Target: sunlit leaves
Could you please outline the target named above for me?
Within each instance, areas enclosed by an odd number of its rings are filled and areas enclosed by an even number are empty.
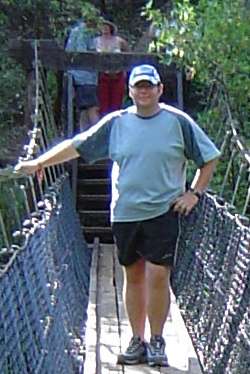
[[[191,66],[197,74],[196,80],[203,82],[204,89],[208,88],[216,82],[217,86],[222,85],[230,98],[232,107],[248,137],[250,132],[246,127],[248,123],[247,114],[247,109],[249,105],[250,79],[250,52],[249,39],[250,31],[249,12],[243,0],[200,0],[196,6],[192,6],[189,0],[180,0],[173,2],[173,7],[170,12],[164,14],[157,10],[146,7],[145,11],[154,24],[157,31],[155,39],[151,45],[151,50],[159,53],[163,62],[169,64],[173,62],[182,67]]]

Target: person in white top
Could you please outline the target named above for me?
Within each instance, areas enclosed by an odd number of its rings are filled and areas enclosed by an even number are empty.
[[[105,71],[99,74],[98,91],[99,100],[100,108],[100,115],[104,115],[108,113],[121,108],[122,103],[125,91],[126,81],[126,73],[122,71],[114,72]],[[117,53],[129,50],[128,44],[126,40],[117,35],[117,29],[116,25],[112,22],[108,20],[104,20],[102,26],[101,31],[101,35],[95,39],[95,43],[97,52],[105,53]]]

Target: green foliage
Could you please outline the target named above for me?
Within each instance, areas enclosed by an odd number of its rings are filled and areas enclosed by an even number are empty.
[[[68,0],[64,1],[56,0],[2,0],[2,4],[0,10],[0,20],[7,31],[20,37],[33,38],[54,38],[58,37],[62,39],[65,34],[65,29],[70,23],[83,16],[86,18],[96,18],[98,13],[96,8],[89,1],[82,1]]]
[[[4,54],[0,54],[0,64],[1,68],[0,81],[0,131],[5,125],[11,126],[11,124],[15,122],[19,114],[23,114],[23,108],[24,104],[23,97],[23,93],[25,86],[24,74],[20,66],[17,65],[13,60],[9,58]],[[17,87],[16,88],[16,92],[13,91],[13,86]]]
[[[249,15],[243,0],[223,0],[200,0],[195,7],[189,0],[176,0],[173,8],[168,14],[164,14],[158,10],[150,8],[153,2],[149,2],[144,12],[154,24],[156,29],[156,38],[151,45],[151,49],[160,53],[163,61],[168,64],[173,62],[182,67],[191,67],[196,74],[196,80],[203,83],[204,90],[203,98],[208,106],[221,87],[230,99],[230,106],[238,121],[245,136],[249,137],[249,125],[248,112],[250,84],[249,82],[250,64],[249,41],[250,30]],[[214,91],[212,97],[208,95],[211,87]]]
[[[187,46],[192,38],[192,32],[195,26],[195,14],[193,6],[190,5],[188,0],[179,1],[177,0],[173,8],[166,14],[162,13],[159,9],[152,9],[153,1],[148,2],[144,9],[143,14],[154,24],[156,31],[156,38],[152,42],[150,46],[150,50],[159,52],[164,63],[169,64],[173,62],[180,66],[187,58],[187,52],[188,54]]]
[[[12,242],[11,237],[14,231],[16,230],[23,220],[26,212],[25,209],[24,199],[20,189],[16,183],[12,180],[4,182],[0,182],[0,209],[3,220],[5,224],[5,231],[7,235],[9,241]],[[0,231],[0,248],[6,245],[4,240],[3,231],[2,233],[3,228],[1,226]]]

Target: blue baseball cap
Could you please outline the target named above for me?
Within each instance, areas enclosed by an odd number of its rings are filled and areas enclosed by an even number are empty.
[[[161,81],[159,74],[154,66],[146,64],[142,64],[144,65],[139,65],[133,68],[130,75],[129,80],[129,86],[133,86],[139,82],[142,81],[147,81],[151,83],[153,84],[151,85],[158,85]]]

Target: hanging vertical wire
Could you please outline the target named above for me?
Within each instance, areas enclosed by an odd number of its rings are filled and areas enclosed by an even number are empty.
[[[46,83],[45,85],[46,79],[43,70],[39,63],[40,69],[40,77],[39,81],[40,85],[40,95],[39,97],[41,110],[40,111],[40,121],[41,129],[43,136],[43,146],[45,150],[46,148],[52,144],[52,140],[57,137],[57,131],[56,126],[52,112],[52,107],[50,103],[50,98],[48,92],[45,88],[46,88]],[[55,181],[59,175],[61,175],[65,170],[58,165],[55,165],[50,167]]]
[[[248,189],[246,198],[244,208],[243,206],[242,214],[245,215],[246,215],[248,208],[249,210],[250,200],[250,168],[249,166],[248,173],[249,173],[248,176]]]
[[[234,158],[237,153],[237,150],[234,148],[233,147],[230,158],[228,162],[226,171],[222,184],[220,191],[219,196],[222,197],[225,189],[225,187],[228,181],[229,175],[232,165]]]
[[[46,79],[44,71],[41,66],[40,74],[40,78],[41,92],[42,100],[44,104],[44,110],[46,113],[48,117],[48,122],[50,125],[50,127],[54,135],[57,135],[57,129],[54,117],[52,114],[52,109],[51,111],[52,106],[50,97],[47,86],[46,81]]]
[[[245,165],[242,161],[240,164],[240,166],[236,182],[232,197],[231,202],[232,205],[234,205],[234,204],[238,190],[240,186],[240,182],[242,177],[243,171],[245,167]]]
[[[40,106],[41,102],[41,94],[40,92],[41,90],[39,65],[38,54],[38,50],[37,39],[35,42],[35,64],[36,68],[35,69],[36,89],[36,102],[35,117],[37,130],[39,128],[40,139],[43,153],[45,150],[46,152],[46,147],[45,142],[43,136],[45,136],[46,132],[44,128],[43,129],[42,109]],[[50,168],[48,168],[48,173],[50,181],[50,183],[53,183],[53,180]],[[39,110],[40,107],[40,112]]]
[[[45,115],[49,124],[50,124],[50,129],[51,129],[54,136],[54,137],[58,135],[58,131],[56,125],[54,117],[52,114],[52,106],[51,101],[46,82],[46,79],[44,71],[41,66],[41,70],[40,74],[41,78],[40,80],[41,88],[41,94],[42,102],[44,103],[43,107]],[[59,175],[65,172],[63,163],[58,165],[55,165],[55,169],[57,169]]]
[[[39,132],[39,140],[41,147],[42,152],[45,152],[48,148],[48,142],[45,126],[42,117],[39,120],[40,125]],[[56,178],[56,176],[54,172],[53,171],[53,167],[48,167],[46,169],[48,176],[48,180],[49,178],[48,184],[52,184],[55,182]],[[44,174],[46,175],[46,171]]]
[[[41,123],[41,130],[42,128],[41,134],[43,134],[43,137],[40,138],[42,147],[44,148],[44,150],[48,148],[49,145],[51,145],[51,141],[49,141],[48,135],[46,131],[46,128],[45,123],[48,123],[44,121],[43,117],[42,116]],[[57,174],[56,169],[57,166],[55,165],[53,165],[48,168],[50,175],[51,181],[52,179],[54,183],[59,175],[60,177],[60,173]],[[47,143],[47,147],[46,145]]]
[[[220,148],[221,153],[223,154],[228,144],[230,143],[232,134],[231,130],[227,130],[226,133],[226,134],[223,140],[222,144]]]
[[[26,186],[23,184],[20,185],[20,190],[22,191],[24,202],[25,207],[27,216],[30,218],[31,218],[31,212],[29,200],[27,195]]]
[[[33,207],[36,212],[38,212],[38,205],[37,194],[35,190],[35,188],[34,181],[32,176],[29,176],[28,179],[30,189],[31,193],[31,197],[33,202]]]
[[[3,217],[0,209],[0,224],[3,237],[4,244],[8,249],[10,248],[10,244],[6,228]]]
[[[14,213],[18,227],[19,230],[21,230],[22,226],[22,221],[20,213],[17,207],[17,197],[16,195],[13,187],[10,188],[10,192],[12,199],[12,200],[14,203],[13,205]]]
[[[225,128],[223,127],[225,127],[223,121],[221,121],[221,123],[214,139],[215,144],[219,144],[220,139],[224,139],[223,140],[223,142],[220,148],[222,151],[223,147],[223,144],[227,138],[228,137],[225,137],[223,138],[223,133],[225,132]],[[229,137],[231,135],[231,131],[230,130],[226,130],[226,134],[227,132]]]

